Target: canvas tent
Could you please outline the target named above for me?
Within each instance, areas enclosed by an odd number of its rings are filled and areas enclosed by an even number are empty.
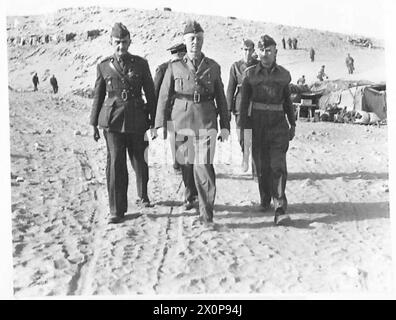
[[[328,92],[322,95],[318,103],[320,109],[325,110],[329,108],[338,108],[342,109],[346,108],[347,111],[359,111],[374,112],[381,120],[386,119],[387,115],[386,96],[386,84],[380,84],[378,85],[361,85]]]
[[[384,85],[368,87],[364,89],[362,108],[362,111],[373,112],[382,120],[387,118],[387,114],[386,93],[386,86]]]

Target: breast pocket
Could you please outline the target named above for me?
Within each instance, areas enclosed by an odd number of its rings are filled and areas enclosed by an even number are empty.
[[[107,92],[114,91],[116,88],[115,79],[111,77],[107,77],[105,78],[106,84],[106,90]]]
[[[135,87],[141,87],[143,82],[143,77],[142,73],[138,72],[132,72],[128,73],[128,79],[131,84]]]
[[[201,84],[203,88],[204,93],[209,94],[213,93],[214,91],[214,84],[216,80],[215,76],[210,72],[206,73],[201,79]]]
[[[182,92],[183,90],[183,82],[184,82],[182,77],[175,77],[174,82],[175,80],[175,91],[178,92]]]
[[[108,128],[111,121],[112,115],[116,106],[116,99],[114,98],[110,98],[104,101],[104,103],[99,114],[98,121],[98,125],[103,128]]]

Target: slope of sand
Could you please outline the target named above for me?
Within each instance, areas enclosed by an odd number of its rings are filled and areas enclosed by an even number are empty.
[[[9,65],[9,85],[14,88],[33,89],[31,78],[36,71],[41,81],[40,86],[42,90],[50,91],[49,79],[52,74],[56,75],[61,93],[76,90],[89,91],[93,86],[96,73],[96,65],[100,60],[113,53],[109,42],[111,26],[117,21],[122,21],[130,30],[132,39],[131,52],[145,57],[148,61],[153,74],[158,65],[169,59],[169,52],[165,49],[182,40],[183,25],[187,19],[195,18],[200,22],[205,32],[204,53],[218,62],[221,66],[224,83],[228,81],[229,68],[234,61],[240,59],[240,43],[243,38],[250,38],[256,42],[262,34],[270,34],[278,44],[278,61],[291,72],[294,84],[304,74],[308,82],[314,82],[321,65],[325,64],[329,79],[351,79],[377,81],[385,81],[385,57],[382,41],[373,39],[375,47],[371,49],[354,46],[348,42],[348,35],[240,19],[233,20],[221,17],[146,10],[93,8],[79,8],[59,11],[49,15],[26,17],[7,17],[8,36],[52,35],[62,37],[63,41],[33,46],[10,46],[8,51]],[[298,38],[298,50],[282,50],[281,45],[282,37],[288,38],[289,36]],[[348,52],[355,58],[356,73],[348,76],[345,59]],[[86,31],[94,29],[103,29],[102,35],[93,40],[87,40]],[[65,42],[65,35],[71,32],[77,33],[75,41]],[[315,62],[311,63],[309,57],[310,47],[315,47],[316,55]],[[15,18],[19,23],[15,25]]]
[[[26,34],[40,33],[44,27],[50,33],[76,32],[79,36],[74,42],[42,45],[38,47],[9,47],[10,120],[14,283],[15,296],[20,297],[49,295],[110,294],[232,294],[321,293],[390,294],[392,290],[388,173],[387,126],[377,127],[298,121],[296,137],[290,145],[287,158],[289,174],[287,189],[289,209],[293,222],[291,226],[274,227],[272,212],[260,213],[258,189],[250,174],[240,172],[241,155],[234,131],[229,142],[217,144],[216,153],[217,192],[214,229],[208,229],[196,223],[197,215],[196,209],[185,212],[180,208],[183,198],[183,187],[180,175],[175,174],[171,166],[168,141],[155,140],[150,144],[149,155],[150,174],[149,195],[155,207],[142,210],[134,205],[136,190],[130,165],[129,209],[126,221],[119,225],[108,225],[106,221],[108,209],[105,175],[106,148],[103,137],[97,144],[93,141],[88,121],[92,101],[71,94],[73,90],[90,90],[94,84],[96,63],[111,52],[108,42],[108,33],[92,41],[82,39],[85,30],[100,28],[109,29],[115,21],[123,21],[131,29],[133,42],[131,52],[147,56],[152,70],[167,58],[166,47],[180,39],[183,21],[192,15],[152,11],[99,9],[63,10],[52,15],[22,18],[18,27],[9,29],[9,36],[21,31]],[[206,30],[204,52],[221,64],[224,83],[228,81],[228,71],[231,63],[239,58],[239,41],[244,35],[256,39],[260,33],[272,34],[279,43],[282,35],[298,35],[302,50],[279,50],[278,62],[290,70],[294,82],[303,74],[312,82],[321,64],[326,64],[330,78],[385,81],[384,49],[365,49],[349,46],[346,35],[247,21],[195,15]],[[356,59],[356,74],[348,77],[344,61],[347,51]],[[60,84],[60,93],[55,96],[50,93],[48,79],[54,72]],[[32,92],[31,77],[36,70],[40,77],[39,92]],[[308,47],[315,45],[318,57],[314,63],[309,62]]]

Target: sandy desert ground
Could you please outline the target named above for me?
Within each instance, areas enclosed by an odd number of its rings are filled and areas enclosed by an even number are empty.
[[[44,45],[43,57],[36,52],[30,59],[25,58],[37,48],[9,48],[9,93],[13,252],[14,278],[14,293],[17,298],[62,295],[276,294],[389,294],[393,293],[389,203],[388,166],[388,126],[371,126],[299,121],[295,139],[291,142],[287,158],[289,175],[287,193],[292,224],[275,228],[272,212],[262,213],[259,209],[258,187],[249,173],[242,173],[240,169],[241,156],[234,131],[229,141],[217,145],[216,154],[217,192],[214,228],[207,228],[197,223],[197,210],[181,211],[183,186],[180,175],[175,174],[171,166],[168,141],[155,140],[150,143],[149,156],[150,175],[149,195],[155,207],[139,209],[134,203],[136,193],[133,172],[130,166],[129,208],[126,221],[118,225],[108,225],[106,220],[108,212],[105,175],[106,148],[103,137],[96,144],[92,138],[88,118],[92,100],[71,94],[79,86],[92,86],[95,78],[94,51],[107,42],[103,39],[96,39],[96,46],[70,47],[70,57],[88,49],[84,62],[90,66],[86,73],[80,65],[77,79],[73,79],[75,65],[63,64],[57,50],[67,44]],[[327,49],[326,33],[300,29],[305,48],[310,37],[321,49],[316,62],[309,62],[307,50],[280,51],[278,61],[292,72],[293,80],[303,74],[311,81],[322,63],[327,62],[329,75],[336,78],[377,81],[385,81],[384,49],[353,48],[340,39],[333,51]],[[53,64],[58,70],[61,86],[59,95],[50,94],[48,81],[42,81],[38,92],[32,92],[30,83],[31,71],[49,68],[41,61],[54,56]],[[210,35],[206,45],[214,58],[225,57],[221,62],[225,84],[231,61],[239,59],[237,50],[228,55],[224,52],[235,45],[238,39],[230,38],[224,48],[213,48],[214,42]],[[152,69],[165,58],[148,39],[147,47],[149,63]],[[357,73],[347,77],[344,62],[344,53],[349,51],[356,60]],[[68,23],[84,13],[69,13],[58,13],[69,18]],[[93,19],[110,21],[111,16],[96,14]],[[267,26],[277,30],[286,30],[275,26]],[[341,35],[330,35],[337,40]]]

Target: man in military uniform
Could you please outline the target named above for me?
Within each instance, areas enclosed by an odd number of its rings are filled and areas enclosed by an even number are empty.
[[[293,49],[293,40],[289,37],[287,41],[288,43],[289,49]]]
[[[247,39],[243,40],[241,49],[242,51],[242,59],[233,63],[230,69],[230,73],[226,97],[227,97],[227,102],[230,113],[234,114],[238,136],[241,144],[241,148],[243,155],[242,167],[244,172],[248,171],[249,165],[249,159],[251,144],[251,140],[244,141],[243,136],[244,135],[240,136],[240,118],[241,100],[240,89],[242,82],[244,72],[249,66],[256,65],[259,61],[251,57],[254,51],[254,43],[251,39]]]
[[[349,74],[353,74],[354,68],[354,60],[351,56],[350,53],[348,53],[346,59],[346,64],[348,71]]]
[[[153,82],[147,61],[139,56],[133,55],[127,52],[131,42],[129,30],[122,24],[117,22],[111,30],[111,42],[115,52],[97,65],[97,76],[95,84],[94,100],[90,118],[90,122],[94,130],[93,136],[96,142],[100,137],[98,126],[102,128],[107,147],[107,157],[106,174],[110,208],[110,218],[109,223],[116,223],[121,222],[127,209],[128,175],[126,157],[127,151],[136,175],[137,194],[139,198],[137,204],[148,207],[150,204],[147,192],[147,185],[149,177],[147,159],[145,159],[145,151],[148,146],[148,142],[145,133],[149,127],[153,127],[155,116],[155,95]],[[146,105],[142,97],[142,88],[145,92]],[[155,128],[150,132],[155,139]]]
[[[296,50],[297,49],[297,45],[298,41],[297,38],[293,38],[292,41],[292,46],[294,47],[292,48]]]
[[[38,90],[37,86],[39,83],[39,81],[37,73],[35,73],[32,79],[32,81],[34,85],[34,91],[37,91]]]
[[[176,132],[176,156],[182,168],[182,175],[185,188],[185,199],[184,208],[188,210],[194,207],[194,200],[198,195],[199,205],[200,221],[210,225],[213,221],[213,211],[216,192],[215,175],[213,160],[217,131],[217,114],[220,114],[220,122],[221,132],[218,139],[224,142],[229,136],[229,119],[226,100],[220,72],[220,66],[213,60],[205,56],[201,51],[204,37],[203,29],[197,21],[189,21],[185,26],[183,39],[187,49],[187,54],[181,59],[172,61],[165,74],[159,95],[155,125],[157,129],[164,128],[160,132],[165,136],[165,129]],[[171,99],[175,99],[171,114],[171,121],[167,122],[167,112]]]
[[[325,65],[322,65],[321,68],[318,73],[317,78],[319,81],[323,81],[324,79],[328,79],[328,77],[326,73],[325,72]]]
[[[282,41],[283,50],[284,48],[286,51],[286,41],[284,37],[283,37],[281,41]]]
[[[56,94],[58,91],[58,85],[57,80],[55,76],[56,75],[52,75],[52,77],[50,79],[50,83],[53,89],[53,92]]]
[[[166,50],[169,50],[172,56],[172,59],[163,63],[157,67],[154,78],[154,84],[156,97],[158,102],[159,91],[166,71],[168,67],[169,63],[173,60],[182,58],[186,53],[186,47],[184,43],[179,43],[174,45]],[[174,159],[173,168],[177,171],[181,169],[179,164],[176,159],[175,150],[175,135],[171,135],[170,138],[171,147],[172,155],[173,161]],[[171,114],[168,115],[168,119]],[[171,107],[168,111],[170,112]]]
[[[290,97],[289,84],[291,80],[290,73],[284,68],[276,63],[277,50],[275,41],[269,35],[263,35],[258,43],[258,52],[260,63],[246,69],[241,89],[241,129],[246,128],[248,122],[252,122],[252,150],[253,160],[256,166],[262,210],[268,210],[272,199],[275,211],[275,224],[281,224],[290,219],[286,212],[287,206],[287,201],[285,190],[287,177],[286,154],[289,144],[289,140],[293,139],[295,132],[295,120],[293,107]]]
[[[310,49],[310,56],[311,62],[314,62],[315,55],[315,51],[312,46]]]

